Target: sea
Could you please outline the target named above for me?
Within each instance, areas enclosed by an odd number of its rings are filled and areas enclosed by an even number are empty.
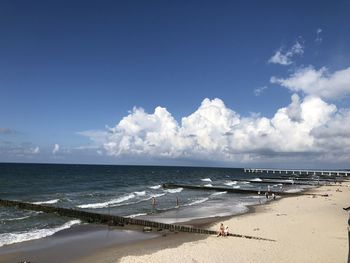
[[[0,163],[0,198],[61,207],[78,209],[100,213],[129,217],[133,217],[168,223],[177,223],[190,221],[196,219],[234,215],[244,213],[248,211],[249,206],[267,202],[266,198],[262,195],[230,193],[223,191],[216,192],[212,191],[177,188],[173,189],[164,189],[161,184],[172,183],[222,187],[238,189],[253,189],[264,192],[269,188],[278,192],[283,186],[283,191],[301,191],[309,187],[305,185],[282,185],[282,181],[278,184],[258,184],[253,182],[261,181],[257,174],[245,173],[243,169],[235,168],[142,166],[104,165],[34,164]],[[62,217],[54,214],[0,207],[0,247],[50,236],[60,231],[84,223],[77,219]],[[152,205],[154,196],[157,205]]]

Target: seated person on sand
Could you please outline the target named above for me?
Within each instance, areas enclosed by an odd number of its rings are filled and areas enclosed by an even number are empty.
[[[221,223],[220,226],[218,233],[217,237],[218,236],[224,236],[224,229],[225,231],[223,223]]]
[[[224,236],[229,236],[229,230],[227,225],[226,228],[224,230]]]

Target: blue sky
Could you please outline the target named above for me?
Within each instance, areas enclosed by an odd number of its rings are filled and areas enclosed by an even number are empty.
[[[350,35],[350,1],[342,1],[226,1],[0,1],[0,161],[87,163],[110,163],[248,166],[314,166],[345,167],[350,159],[350,136],[347,132],[331,137],[338,140],[332,145],[346,145],[329,157],[330,146],[324,142],[328,127],[337,130],[339,122],[348,120],[349,99]],[[304,112],[292,127],[300,132],[299,137],[310,136],[306,143],[285,133],[274,118],[279,109],[295,109],[291,97],[295,93]],[[173,119],[169,120],[152,114],[157,106],[164,107]],[[307,111],[321,120],[310,126]],[[326,107],[321,116],[313,112],[313,107]],[[311,97],[316,97],[326,104],[307,103]],[[305,85],[299,80],[311,75],[312,82]],[[292,146],[284,146],[282,138],[295,142]],[[270,144],[257,145],[258,136]],[[228,140],[217,137],[218,133],[232,136]],[[182,118],[190,116],[191,122],[185,125]],[[121,120],[129,115],[128,124],[120,124]],[[259,134],[250,134],[250,127],[259,130]],[[211,126],[204,122],[212,118],[219,121],[211,121]],[[268,126],[259,126],[267,118]],[[232,111],[239,116],[237,121],[232,116]],[[294,117],[287,113],[289,119],[295,121]],[[141,115],[139,108],[143,108],[145,114]],[[339,90],[331,94],[326,90]],[[168,145],[169,140],[178,142]],[[207,97],[210,102],[202,104]],[[176,128],[170,125],[175,120]],[[312,73],[320,79],[314,80]],[[214,114],[213,109],[220,110]]]

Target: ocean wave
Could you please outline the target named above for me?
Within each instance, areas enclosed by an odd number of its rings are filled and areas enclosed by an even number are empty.
[[[240,184],[250,184],[250,182],[246,181],[241,181]]]
[[[134,214],[126,216],[126,217],[131,218],[142,216],[147,215],[147,213],[137,213],[139,214]]]
[[[211,196],[215,196],[225,194],[228,192],[226,191],[222,191],[224,192],[218,192],[211,194]]]
[[[14,221],[21,220],[31,217],[29,216],[23,216],[25,217],[12,218],[0,220],[1,221],[5,222],[8,221]]]
[[[138,196],[145,196],[146,195],[146,191],[138,191],[140,192],[136,191],[134,193]]]
[[[164,190],[165,192],[172,193],[178,193],[182,191],[184,189],[182,188],[177,188],[175,189],[170,189]]]
[[[209,178],[204,178],[202,179],[200,180],[202,181],[207,182],[211,182],[213,181]]]
[[[34,202],[32,203],[38,205],[45,204],[52,204],[56,203],[60,201],[60,199],[52,199],[54,200],[42,201]]]
[[[208,198],[204,198],[202,199],[196,200],[188,204],[184,205],[185,206],[190,206],[202,203],[207,201],[208,200],[210,199]]]
[[[233,186],[234,189],[239,189],[241,187],[239,186]]]
[[[228,181],[224,183],[225,185],[230,186],[238,184],[237,183],[237,181]]]
[[[86,204],[82,205],[78,205],[77,207],[82,208],[94,208],[92,209],[100,208],[104,208],[114,206],[118,204],[126,201],[135,197],[135,194],[133,193],[131,193],[115,199],[110,200],[110,201],[99,203]]]
[[[158,194],[152,195],[153,196],[147,199],[144,200],[148,200],[151,199],[152,197],[156,197],[154,198],[159,197],[166,195],[164,194],[166,193],[162,193]]]
[[[155,190],[160,188],[163,186],[159,185],[154,185],[156,186],[152,186],[148,187],[151,189],[155,189]]]
[[[49,236],[50,236],[59,231],[70,228],[72,226],[81,222],[80,220],[72,220],[59,227],[42,229],[35,229],[28,232],[22,232],[6,233],[0,234],[0,247],[6,245],[37,239],[43,238]]]
[[[251,179],[250,181],[256,182],[260,182],[263,180],[259,178],[253,178],[255,179]]]
[[[211,184],[206,184],[203,186],[208,187],[213,187],[213,185]]]

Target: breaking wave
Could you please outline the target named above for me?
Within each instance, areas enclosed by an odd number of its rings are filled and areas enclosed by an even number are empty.
[[[52,199],[54,200],[42,201],[34,202],[32,203],[38,205],[45,204],[53,204],[59,202],[59,199]]]
[[[0,247],[6,245],[37,239],[39,239],[45,237],[50,236],[59,231],[70,228],[72,226],[81,222],[80,220],[72,220],[59,227],[42,229],[36,229],[26,232],[20,232],[6,233],[0,234]]]
[[[207,182],[211,182],[213,181],[209,178],[203,178],[205,179],[201,179],[201,181]]]
[[[156,186],[151,186],[148,188],[153,189],[155,190],[158,189],[162,187],[161,185],[154,185]]]
[[[177,188],[175,189],[170,189],[164,190],[165,192],[172,193],[178,193],[182,191],[184,189],[182,188]]]

